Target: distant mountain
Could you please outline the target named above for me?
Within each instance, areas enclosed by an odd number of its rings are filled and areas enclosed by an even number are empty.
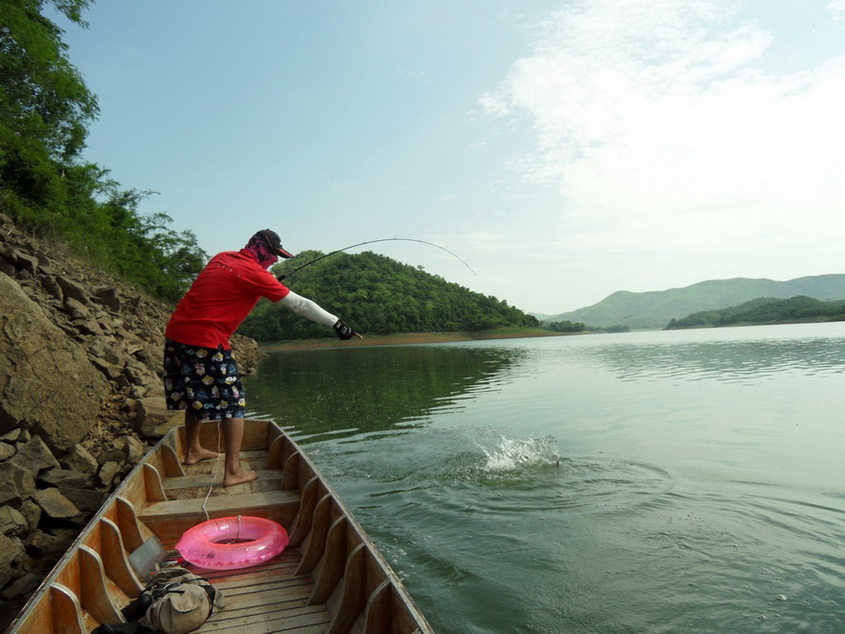
[[[534,315],[543,322],[568,321],[585,323],[588,327],[607,327],[617,325],[626,325],[632,329],[652,329],[665,327],[671,319],[679,319],[700,311],[723,309],[762,297],[785,299],[800,295],[822,300],[832,300],[845,299],[845,274],[830,274],[826,275],[802,277],[787,281],[743,278],[705,281],[682,288],[637,293],[626,291],[617,291],[594,305],[552,316]]]

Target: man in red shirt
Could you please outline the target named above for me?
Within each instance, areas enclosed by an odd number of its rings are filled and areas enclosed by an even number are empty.
[[[239,454],[243,436],[245,399],[240,376],[229,339],[262,296],[313,321],[334,329],[342,341],[361,336],[345,323],[310,300],[294,293],[267,270],[281,258],[295,257],[283,248],[278,235],[267,228],[253,235],[246,247],[238,251],[220,253],[212,258],[177,305],[165,329],[164,382],[168,410],[185,410],[187,449],[183,463],[190,464],[217,457],[217,452],[204,448],[198,439],[201,421],[222,420],[225,451],[224,487],[254,480],[259,474],[241,468]]]

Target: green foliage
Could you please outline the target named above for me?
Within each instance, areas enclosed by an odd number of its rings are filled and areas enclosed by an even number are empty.
[[[543,323],[542,327],[548,330],[555,332],[572,333],[585,331],[585,324],[579,322],[563,321],[554,321],[556,322]]]
[[[317,302],[327,310],[340,316],[359,332],[383,335],[397,333],[470,331],[481,331],[512,326],[538,327],[537,319],[493,297],[482,295],[411,266],[371,252],[356,255],[338,254],[315,263],[291,275],[283,281],[294,291]],[[273,341],[334,336],[331,331],[305,319],[278,305],[262,300],[238,332],[261,341]],[[274,271],[279,276],[321,256],[319,251],[302,252],[296,260],[275,266]]]
[[[0,0],[0,210],[8,214],[23,228],[67,242],[75,253],[105,270],[122,277],[162,299],[177,300],[207,259],[191,232],[178,233],[166,228],[171,219],[163,212],[145,218],[138,211],[138,203],[151,193],[122,188],[108,177],[108,170],[80,161],[89,123],[98,115],[97,102],[65,55],[67,47],[61,39],[62,30],[43,15],[44,0]],[[84,27],[82,15],[90,0],[52,0],[51,4],[73,22]]]
[[[845,300],[824,301],[804,296],[796,296],[788,299],[766,298],[758,298],[733,307],[717,310],[699,311],[681,319],[672,319],[666,329],[725,326],[740,324],[759,324],[819,321],[834,318],[845,314]]]

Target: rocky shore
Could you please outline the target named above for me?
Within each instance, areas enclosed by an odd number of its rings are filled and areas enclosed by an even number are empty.
[[[181,417],[172,417],[165,410],[160,376],[163,333],[171,308],[70,258],[60,246],[43,242],[19,230],[8,217],[0,213],[0,630],[5,629],[30,595],[112,491],[158,438]],[[239,363],[247,373],[255,369],[262,355],[254,341],[240,337],[233,341]]]

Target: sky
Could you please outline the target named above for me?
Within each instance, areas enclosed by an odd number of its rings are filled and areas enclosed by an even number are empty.
[[[659,291],[713,279],[744,277],[783,280],[845,271],[842,255],[845,207],[845,0],[355,0],[240,0],[103,0],[86,11],[87,30],[57,17],[70,60],[99,101],[100,115],[90,128],[84,159],[107,169],[124,188],[153,192],[140,204],[141,213],[168,213],[175,231],[191,230],[206,253],[240,249],[257,229],[273,228],[289,251],[331,251],[369,240],[400,236],[434,243],[389,241],[350,250],[372,250],[532,313],[554,315],[594,304],[616,291]]]

